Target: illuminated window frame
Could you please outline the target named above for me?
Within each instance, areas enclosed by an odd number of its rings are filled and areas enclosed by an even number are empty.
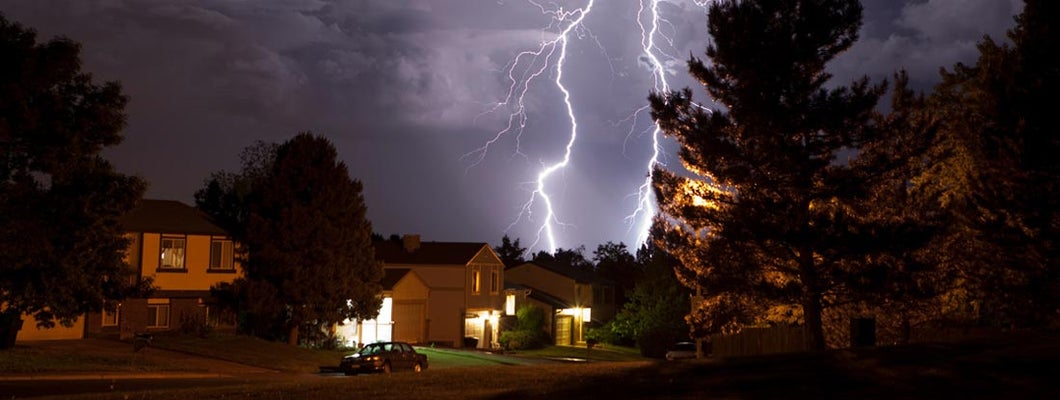
[[[491,268],[491,279],[490,294],[494,295],[499,293],[500,289],[500,275],[499,271],[495,268]]]
[[[186,258],[187,240],[186,236],[174,236],[164,235],[160,238],[159,245],[159,252],[160,256],[158,268],[161,270],[186,270]]]
[[[479,294],[481,291],[481,270],[477,267],[472,268],[472,294]]]

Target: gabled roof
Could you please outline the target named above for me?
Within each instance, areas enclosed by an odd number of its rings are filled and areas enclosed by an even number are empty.
[[[507,268],[506,270],[517,268],[529,265],[538,267],[575,280],[577,283],[600,284],[613,284],[610,280],[598,276],[593,272],[576,269],[571,267],[536,261],[532,261]]]
[[[396,265],[467,265],[484,247],[489,248],[488,243],[443,242],[421,242],[416,250],[408,253],[401,242],[387,240],[374,242],[376,258],[387,264]]]
[[[384,290],[393,290],[394,286],[403,278],[409,273],[410,269],[404,268],[388,268],[384,270],[384,276],[380,282]]]
[[[159,200],[143,199],[139,205],[119,219],[125,230],[132,232],[149,232],[183,234],[193,234],[227,236],[227,232],[213,223],[208,216],[195,208],[178,201],[168,200]]]

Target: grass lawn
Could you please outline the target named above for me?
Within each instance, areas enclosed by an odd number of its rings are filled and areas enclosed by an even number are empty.
[[[204,338],[195,336],[176,334],[155,335],[152,343],[153,347],[199,355],[242,364],[288,372],[313,373],[318,372],[322,366],[336,367],[343,356],[350,351],[309,349],[242,335],[215,334]]]
[[[0,374],[70,373],[87,372],[201,372],[196,367],[169,359],[147,356],[142,353],[133,353],[131,344],[112,341],[55,341],[53,342],[40,342],[33,345],[19,344],[12,349],[0,351]]]
[[[565,346],[547,346],[543,349],[529,350],[520,350],[510,354],[521,357],[556,359],[585,359],[589,361],[643,361],[648,360],[640,355],[639,349],[628,347],[609,345],[596,345],[592,350],[585,347]]]
[[[926,344],[728,359],[713,359],[684,362],[645,361],[570,363],[555,363],[497,368],[465,367],[431,368],[421,374],[403,373],[349,377],[325,377],[303,374],[269,374],[232,380],[232,385],[219,387],[117,392],[61,397],[73,399],[135,399],[156,400],[183,399],[316,399],[383,398],[478,399],[636,398],[665,399],[731,398],[748,399],[794,398],[854,398],[865,399],[922,398],[1060,398],[1060,388],[1052,371],[1060,359],[1060,334],[1048,332],[1015,334],[971,342]],[[189,340],[186,345],[204,348],[238,344],[222,336],[205,340],[209,345]],[[423,349],[441,362],[460,358],[443,349]],[[477,366],[487,354],[465,353],[466,362]],[[552,356],[571,349],[546,349],[537,354]],[[306,353],[293,352],[268,355],[277,358]],[[281,350],[263,346],[258,351]]]
[[[1060,360],[1060,334],[1033,334],[972,343],[930,343],[899,347],[889,347],[685,362],[644,361],[541,364],[506,368],[448,368],[415,373],[329,378],[288,375],[285,380],[240,381],[228,387],[116,393],[66,397],[74,399],[128,399],[162,400],[191,398],[200,399],[338,399],[361,398],[498,399],[632,398],[645,399],[771,399],[775,398],[930,399],[1060,398],[1060,389],[1052,369]]]

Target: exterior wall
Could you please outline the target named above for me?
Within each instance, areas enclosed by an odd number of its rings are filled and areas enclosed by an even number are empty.
[[[142,241],[140,263],[141,277],[153,277],[155,286],[163,290],[207,290],[215,284],[223,282],[230,282],[242,274],[242,268],[237,261],[233,261],[234,269],[227,271],[209,270],[211,243],[211,235],[186,235],[184,270],[172,270],[158,269],[161,251],[161,233],[142,233]]]
[[[467,268],[467,276],[465,284],[468,289],[468,295],[467,307],[470,309],[478,309],[501,310],[504,302],[503,286],[504,278],[503,264],[470,264]],[[475,270],[480,273],[480,291],[477,293],[473,292],[473,282]],[[493,288],[492,276],[493,272],[497,274],[496,286]]]
[[[427,316],[429,311],[429,304],[430,290],[414,272],[409,272],[405,277],[395,284],[392,292],[393,304],[394,340],[418,344],[427,342],[428,334]]]
[[[131,240],[130,247],[126,253],[126,261],[140,272],[142,278],[152,277],[155,290],[149,299],[124,299],[121,306],[119,328],[101,327],[101,317],[98,313],[93,316],[87,329],[91,334],[106,335],[118,332],[120,338],[131,338],[133,334],[180,329],[183,324],[215,324],[207,319],[211,287],[221,282],[231,282],[242,274],[242,267],[237,259],[232,261],[233,270],[210,270],[211,241],[216,238],[229,239],[224,237],[207,235],[177,235],[165,234],[166,237],[176,236],[185,238],[184,268],[179,270],[160,269],[162,233],[127,233]],[[148,302],[169,302],[168,327],[148,327]],[[214,327],[221,330],[233,328],[229,323]]]
[[[17,333],[16,342],[41,340],[60,340],[79,339],[83,338],[85,329],[85,318],[77,318],[71,327],[67,327],[57,323],[51,328],[38,328],[36,319],[30,315],[23,314],[22,317],[23,322],[22,329]]]
[[[457,347],[461,346],[463,335],[463,328],[465,313],[465,292],[461,289],[446,289],[432,288],[428,301],[429,307],[427,314],[427,341]]]

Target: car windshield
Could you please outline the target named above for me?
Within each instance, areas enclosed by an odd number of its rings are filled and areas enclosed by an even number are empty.
[[[378,353],[382,350],[380,345],[373,344],[371,345],[366,346],[358,352],[362,355],[373,355]]]

